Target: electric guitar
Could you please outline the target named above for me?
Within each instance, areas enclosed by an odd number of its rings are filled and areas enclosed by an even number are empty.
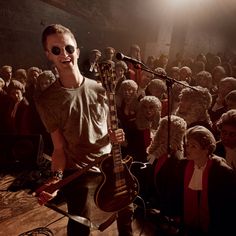
[[[137,180],[131,173],[128,166],[128,162],[132,162],[132,158],[128,155],[123,161],[122,157],[120,144],[113,143],[112,150],[110,155],[101,162],[100,168],[103,175],[102,181],[96,190],[94,198],[97,207],[106,212],[113,212],[118,211],[132,203],[138,194],[139,190],[139,185]],[[110,121],[111,129],[114,130],[118,129],[118,123],[116,106],[115,99],[115,75],[113,69],[111,65],[107,63],[102,63],[100,66],[100,78],[103,86],[106,90],[109,103],[110,117],[109,115]]]

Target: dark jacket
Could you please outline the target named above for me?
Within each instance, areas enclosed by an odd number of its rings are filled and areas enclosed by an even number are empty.
[[[226,151],[224,146],[222,142],[223,141],[218,141],[216,145],[216,148],[214,152],[215,155],[225,158],[226,156]]]
[[[214,156],[212,165],[208,177],[208,202],[210,219],[209,230],[209,235],[236,235],[236,230],[234,217],[232,217],[236,211],[236,173],[225,163],[224,159],[216,156]],[[183,220],[184,198],[184,179],[185,171],[188,161],[187,159],[180,160],[169,158],[162,166],[156,177],[156,185],[162,204],[161,211],[169,216],[178,216]]]

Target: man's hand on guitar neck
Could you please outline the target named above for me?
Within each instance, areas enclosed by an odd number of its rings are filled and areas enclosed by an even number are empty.
[[[111,142],[114,143],[123,143],[125,140],[125,134],[123,130],[124,129],[120,129],[114,130],[109,129],[109,137]]]

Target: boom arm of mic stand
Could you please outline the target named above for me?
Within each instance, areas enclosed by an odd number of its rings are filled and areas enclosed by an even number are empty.
[[[139,61],[137,61],[136,65],[134,62],[133,64],[136,69],[139,69],[147,71],[150,70],[143,62]]]
[[[160,74],[148,68],[147,66],[142,63],[143,64],[139,64],[143,66],[144,65],[144,67],[140,67],[137,63],[137,65],[135,65],[135,67],[150,73],[157,76],[162,79],[166,81],[167,82],[169,82],[172,86],[172,84],[177,83],[183,85],[185,87],[191,88],[192,89],[196,91],[198,91],[198,89],[193,87],[194,86],[186,85],[186,84],[165,75]],[[168,87],[168,84],[167,85]]]

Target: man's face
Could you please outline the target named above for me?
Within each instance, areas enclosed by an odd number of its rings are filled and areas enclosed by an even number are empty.
[[[11,80],[12,76],[12,68],[10,67],[6,67],[2,69],[2,76],[5,81],[7,81]]]
[[[221,126],[223,127],[222,128],[220,134],[223,145],[229,148],[236,148],[236,125],[233,125],[225,124]]]
[[[186,77],[187,78],[188,77],[188,73],[186,69],[182,69],[182,71],[181,69],[179,74],[180,80],[187,81]]]
[[[90,56],[90,61],[94,63],[98,62],[99,58],[100,60],[101,54],[98,52],[92,52],[92,54]]]
[[[188,98],[181,98],[179,105],[176,112],[176,115],[182,118],[186,121],[188,125],[192,124],[194,122],[199,121],[199,117],[201,117],[204,112],[204,109],[202,105],[198,102],[191,100]]]
[[[106,58],[106,59],[111,60],[112,60],[112,59],[114,55],[114,50],[110,49],[108,50],[107,50],[105,54]]]
[[[47,49],[46,54],[49,60],[53,62],[59,72],[61,71],[70,70],[73,68],[77,67],[77,61],[79,57],[79,49],[77,49],[77,46],[75,41],[70,34],[54,34],[47,37],[47,45],[46,43]]]
[[[23,95],[21,90],[17,89],[13,89],[10,93],[10,97],[16,102],[20,102],[23,98]]]
[[[141,50],[137,48],[133,48],[131,52],[131,57],[135,59],[140,60],[141,58],[140,51]]]

